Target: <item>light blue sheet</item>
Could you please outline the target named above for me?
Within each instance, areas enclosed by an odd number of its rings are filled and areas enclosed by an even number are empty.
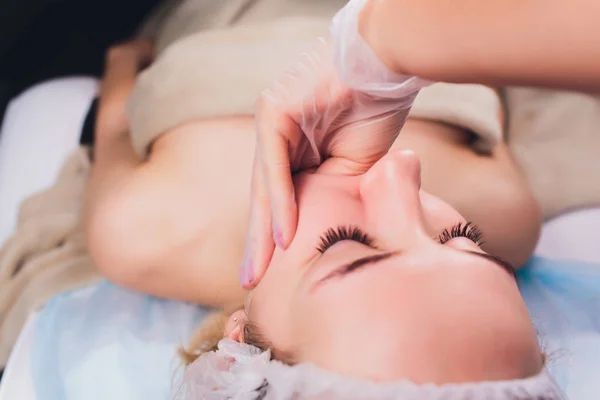
[[[187,342],[191,333],[208,311],[188,304],[160,300],[128,291],[106,283],[98,285],[58,296],[48,303],[41,312],[32,356],[34,369],[33,374],[38,400],[164,400],[169,399],[170,388],[177,371],[176,347]],[[569,261],[553,261],[534,257],[525,269],[518,274],[521,289],[537,327],[545,350],[550,355],[550,370],[572,400],[584,400],[600,398],[600,266]]]
[[[170,398],[172,383],[181,369],[176,354],[177,347],[188,344],[190,336],[208,311],[199,307],[184,303],[163,300],[139,294],[105,282],[100,284],[80,290],[59,295],[50,301],[40,313],[32,355],[33,375],[37,400],[162,400]]]
[[[567,261],[556,261],[535,257],[518,273],[519,287],[538,331],[543,349],[549,358],[549,369],[571,400],[587,400],[600,399],[600,265]]]

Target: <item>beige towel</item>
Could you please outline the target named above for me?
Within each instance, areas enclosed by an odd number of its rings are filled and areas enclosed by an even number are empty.
[[[139,76],[137,85],[130,99],[128,114],[132,130],[134,147],[137,153],[145,156],[150,145],[156,137],[176,126],[189,121],[209,117],[246,114],[252,114],[254,105],[260,91],[289,66],[303,50],[309,49],[316,37],[326,32],[328,20],[298,18],[275,21],[258,25],[242,26],[199,33],[188,36],[171,45],[152,65]]]
[[[508,144],[513,155],[528,180],[534,194],[541,205],[545,219],[561,214],[567,210],[600,205],[600,99],[597,95],[524,88],[509,88],[506,93],[509,122]]]
[[[157,59],[139,78],[128,108],[128,113],[132,128],[134,149],[142,157],[146,156],[152,142],[161,134],[183,123],[202,118],[253,113],[255,102],[261,90],[296,60],[301,51],[312,46],[316,37],[326,35],[331,17],[345,4],[347,0],[223,0],[219,3],[209,0],[169,0],[176,6],[157,33]],[[456,125],[473,132],[475,138],[474,147],[483,152],[489,152],[501,138],[501,126],[497,113],[501,105],[498,97],[492,89],[478,85],[437,84],[423,90],[419,95],[411,111],[411,116]],[[150,37],[157,24],[152,19],[143,30]],[[165,15],[164,8],[155,18]]]
[[[254,104],[262,89],[294,62],[302,51],[313,45],[316,37],[327,33],[329,18],[297,18],[280,19],[255,25],[251,24],[187,35],[172,45],[160,55],[153,65],[141,74],[129,103],[128,114],[131,124],[134,149],[142,158],[146,157],[152,142],[163,133],[181,124],[194,120],[211,117],[233,115],[251,115],[254,110]],[[411,110],[411,116],[456,125],[473,132],[476,138],[474,145],[480,151],[489,152],[502,137],[501,126],[498,116],[501,105],[495,90],[479,85],[462,85],[439,83],[422,90]]]
[[[21,206],[16,233],[4,245],[0,251],[0,332],[0,367],[5,365],[11,349],[29,313],[59,292],[88,284],[97,281],[100,277],[87,252],[81,226],[81,213],[84,191],[89,169],[89,158],[88,151],[82,148],[73,154],[66,162],[54,186],[27,199]]]

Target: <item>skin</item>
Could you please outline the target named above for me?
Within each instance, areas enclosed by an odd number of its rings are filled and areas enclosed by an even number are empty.
[[[147,43],[131,42],[111,49],[108,53],[101,93],[96,131],[95,159],[87,193],[85,212],[86,231],[90,252],[100,271],[109,279],[123,286],[158,296],[220,307],[243,303],[245,292],[239,286],[238,267],[242,259],[249,217],[250,179],[255,143],[255,126],[252,116],[238,116],[189,122],[176,127],[155,140],[148,160],[140,161],[133,151],[128,135],[129,128],[125,114],[125,103],[140,67],[148,62],[151,49]],[[477,155],[469,146],[469,134],[461,129],[429,121],[409,119],[393,148],[413,150],[421,160],[423,189],[447,202],[469,221],[473,221],[487,235],[484,250],[501,257],[517,266],[522,265],[532,253],[540,228],[539,209],[503,143],[499,144],[490,156]]]
[[[367,2],[359,18],[359,31],[382,61],[391,69],[399,73],[418,76],[437,81],[461,83],[479,83],[494,86],[520,85],[527,86],[539,86],[596,92],[600,89],[600,48],[597,41],[599,27],[596,19],[600,12],[600,3],[592,0],[576,0],[567,2],[559,0],[494,0],[488,1],[466,0],[450,1],[430,0],[380,0]],[[412,39],[398,41],[399,37]]]
[[[493,262],[479,257],[483,250],[468,238],[455,238],[443,244],[435,240],[441,231],[466,220],[449,204],[421,189],[420,161],[413,151],[395,150],[376,163],[366,174],[356,177],[341,177],[317,172],[296,176],[295,183],[299,212],[299,224],[295,238],[286,250],[277,249],[263,280],[248,296],[245,311],[232,316],[242,325],[249,318],[276,350],[293,356],[295,362],[312,362],[326,369],[354,377],[382,381],[408,379],[420,383],[439,383],[513,379],[533,375],[541,369],[542,361],[537,336],[513,275]],[[317,249],[321,235],[330,228],[349,225],[357,226],[374,240],[371,246],[349,240],[338,242],[321,254]],[[331,274],[353,260],[387,253],[387,258],[343,275]],[[239,326],[230,322],[228,336],[244,341]]]

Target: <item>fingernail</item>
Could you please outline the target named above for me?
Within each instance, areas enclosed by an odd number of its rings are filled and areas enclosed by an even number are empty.
[[[245,258],[240,269],[240,281],[243,287],[245,287],[252,283],[254,280],[254,273],[252,260]]]
[[[283,235],[281,231],[277,228],[274,225],[273,228],[273,235],[274,241],[278,247],[282,249],[284,248],[284,244]]]

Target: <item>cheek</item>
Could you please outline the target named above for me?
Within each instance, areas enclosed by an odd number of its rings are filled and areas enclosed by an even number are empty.
[[[433,236],[437,236],[439,234],[445,229],[447,229],[460,222],[466,222],[463,216],[451,206],[442,200],[428,193],[421,191],[420,194],[424,217],[429,231]]]
[[[289,293],[290,287],[293,281],[291,274],[293,268],[287,268],[283,265],[284,261],[280,250],[276,249],[271,262],[260,282],[255,289],[251,292],[249,305],[254,313],[263,315],[265,310],[275,309],[274,305],[278,305],[282,303],[284,299],[282,295]]]
[[[300,295],[295,298],[289,311],[293,347],[302,361],[314,361],[330,351],[344,342],[350,341],[362,332],[362,327],[369,326],[375,316],[372,310],[381,310],[386,309],[381,303],[377,304],[378,295],[377,285],[368,285],[357,282],[337,284],[311,295]]]
[[[284,350],[288,345],[285,339],[289,337],[289,311],[293,294],[297,290],[298,280],[297,273],[293,267],[284,263],[283,252],[276,250],[271,264],[259,284],[249,295],[247,303],[247,311],[250,319],[258,328],[262,335],[276,347]]]

